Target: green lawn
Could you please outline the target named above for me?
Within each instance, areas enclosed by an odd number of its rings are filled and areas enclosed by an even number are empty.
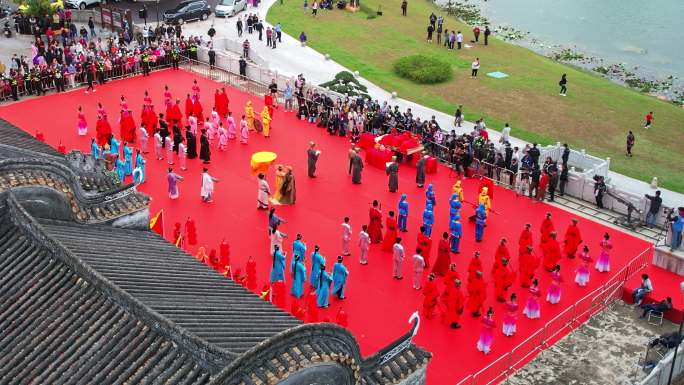
[[[567,142],[574,148],[583,148],[593,155],[611,158],[611,170],[646,181],[657,175],[662,187],[684,193],[684,109],[612,83],[589,72],[555,62],[523,48],[491,38],[489,46],[478,45],[471,49],[448,51],[434,42],[428,45],[425,40],[428,17],[431,12],[439,13],[439,9],[426,0],[409,0],[408,17],[401,17],[400,0],[362,0],[363,8],[372,14],[381,3],[384,15],[370,20],[365,12],[353,13],[339,10],[320,12],[316,20],[302,10],[303,1],[285,0],[284,4],[274,3],[266,18],[272,24],[281,22],[286,33],[296,37],[305,30],[310,46],[350,69],[359,71],[363,77],[389,91],[396,91],[402,97],[452,115],[457,105],[463,104],[468,121],[484,117],[489,127],[500,129],[506,121],[513,127],[513,135],[529,141],[544,143]],[[418,85],[399,77],[392,72],[392,64],[398,58],[415,53],[433,55],[450,62],[454,72],[452,81],[436,85]],[[462,30],[467,42],[473,38],[470,27],[443,13],[445,17],[444,28]],[[637,138],[633,158],[625,158],[625,140],[628,130],[632,130]],[[568,73],[569,89],[567,98],[558,96],[558,81],[562,73]],[[480,77],[476,80],[470,79],[470,62],[477,56],[481,61]],[[655,111],[655,124],[650,130],[643,130],[643,119],[648,111]],[[494,79],[483,75],[498,70],[511,75],[505,79]]]

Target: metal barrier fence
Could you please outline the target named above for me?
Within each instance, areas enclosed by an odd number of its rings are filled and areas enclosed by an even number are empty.
[[[104,70],[104,81],[114,80],[137,75],[142,73],[142,65],[139,61],[132,63],[125,63],[113,64],[111,67]],[[80,87],[87,84],[85,70],[82,69],[74,74],[68,74],[62,78],[65,90]],[[158,58],[156,62],[150,62],[150,70],[153,71],[171,67],[172,63],[171,57],[168,55]],[[26,85],[22,78],[18,83],[18,97],[33,95],[36,91],[32,84]],[[42,79],[41,85],[44,92],[57,90],[57,79]],[[11,90],[5,87],[0,84],[0,101],[6,101],[12,98]],[[100,83],[96,77],[93,83],[96,84]]]
[[[455,385],[488,385],[498,383],[513,375],[538,353],[543,351],[562,337],[564,333],[574,331],[580,325],[622,297],[625,282],[649,264],[649,256],[653,249],[649,247],[630,260],[628,264],[621,269],[606,282],[554,317],[541,328],[511,350],[498,358],[487,366],[476,373],[467,376]]]

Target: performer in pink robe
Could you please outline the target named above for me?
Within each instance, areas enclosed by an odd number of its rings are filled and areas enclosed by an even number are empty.
[[[87,134],[87,124],[86,119],[81,106],[78,107],[77,120],[78,134],[79,136],[83,136]]]
[[[224,127],[222,122],[219,122],[218,133],[218,144],[219,150],[224,151],[227,149],[228,140],[228,136],[227,131]]]
[[[590,266],[593,260],[589,255],[589,248],[585,245],[580,255],[580,263],[576,270],[576,274],[575,281],[578,285],[583,287],[586,286],[589,281],[590,275]]]
[[[529,289],[529,296],[523,312],[529,319],[536,319],[540,318],[540,305],[539,303],[540,291],[538,287],[538,279],[533,279],[531,287]]]
[[[610,272],[610,257],[609,253],[612,249],[612,244],[610,240],[610,235],[607,233],[604,234],[604,239],[600,242],[601,252],[597,259],[596,268],[599,272]]]
[[[247,122],[245,118],[245,115],[243,115],[240,124],[240,128],[241,134],[240,143],[245,144],[249,143],[248,142],[249,134],[249,128]]]
[[[164,90],[165,88],[163,95],[165,107],[166,106],[168,107],[172,105],[173,101],[172,95],[167,85],[165,85]]]
[[[560,265],[556,265],[556,266],[551,275],[552,282],[548,289],[547,297],[546,298],[548,302],[552,304],[556,304],[560,301],[561,295],[561,290],[560,283],[562,282],[562,278],[560,274]]]
[[[514,293],[512,293],[509,301],[505,305],[506,312],[504,317],[503,326],[503,335],[510,336],[514,335],[517,329],[517,314],[519,307],[517,303],[517,295]]]
[[[477,349],[487,355],[490,352],[494,337],[493,331],[496,326],[496,324],[493,318],[494,312],[490,306],[486,315],[482,320],[482,329],[477,344]]]
[[[226,119],[226,123],[228,139],[232,139],[231,140],[236,138],[236,127],[234,118],[232,116],[232,112],[228,112],[228,115]]]

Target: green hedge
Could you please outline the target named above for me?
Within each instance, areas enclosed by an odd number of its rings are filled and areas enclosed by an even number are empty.
[[[448,62],[426,55],[411,55],[399,59],[394,63],[393,68],[394,72],[400,76],[418,83],[425,84],[432,84],[444,82],[452,78],[453,74],[451,66]]]

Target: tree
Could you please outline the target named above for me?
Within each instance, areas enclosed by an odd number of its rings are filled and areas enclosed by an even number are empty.
[[[51,0],[14,0],[15,3],[19,5],[19,10],[24,14],[28,16],[41,17],[50,16],[56,11],[52,4]]]
[[[353,96],[361,96],[367,99],[371,99],[367,92],[367,88],[358,81],[353,74],[347,71],[342,71],[335,75],[333,80],[320,84],[320,86],[344,95]]]

